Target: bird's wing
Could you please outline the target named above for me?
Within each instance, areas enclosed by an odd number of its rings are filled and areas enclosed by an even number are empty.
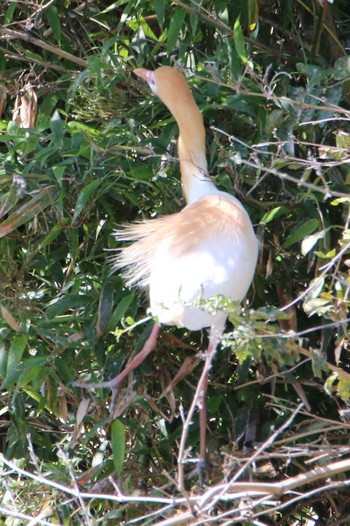
[[[128,285],[138,284],[150,288],[151,313],[163,323],[181,325],[193,330],[213,325],[213,322],[225,320],[223,313],[218,313],[217,317],[193,305],[199,299],[206,299],[221,294],[238,301],[243,299],[253,278],[257,256],[257,241],[249,217],[239,201],[225,193],[206,196],[185,207],[181,212],[149,221],[133,224],[116,233],[118,239],[124,241],[133,241],[131,245],[121,249],[118,255],[112,261],[114,269],[123,269]]]
[[[257,242],[250,221],[243,208],[237,201],[216,196],[208,196],[185,208],[180,214],[181,221],[177,227],[169,230],[169,234],[162,239],[155,250],[151,265],[150,286],[151,311],[162,323],[182,325],[192,330],[212,325],[215,317],[212,313],[194,306],[199,299],[208,299],[216,295],[221,294],[239,302],[243,299],[251,283],[255,268],[257,256]],[[217,315],[222,319],[222,312]]]

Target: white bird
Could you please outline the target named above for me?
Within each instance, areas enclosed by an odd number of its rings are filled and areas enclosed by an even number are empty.
[[[153,91],[169,109],[177,122],[179,129],[178,148],[182,185],[187,205],[178,213],[129,225],[115,233],[118,240],[132,242],[129,246],[123,247],[113,261],[113,270],[124,269],[127,286],[139,285],[149,290],[151,312],[160,324],[174,325],[196,331],[207,327],[211,330],[207,356],[212,357],[224,329],[227,314],[219,310],[215,313],[210,312],[199,300],[208,300],[219,294],[240,302],[245,297],[254,276],[258,252],[258,243],[249,216],[240,202],[230,194],[218,190],[208,174],[205,147],[205,130],[202,116],[183,75],[175,68],[164,66],[154,70],[136,69],[135,74],[145,80]],[[157,323],[145,347],[112,382],[116,387],[153,349],[159,328]],[[205,401],[208,372],[202,387],[200,414],[200,459],[204,461],[206,453],[206,406]]]

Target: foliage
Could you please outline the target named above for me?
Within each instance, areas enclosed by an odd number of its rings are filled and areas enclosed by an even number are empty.
[[[295,0],[267,2],[263,0],[157,1],[78,2],[55,0],[41,3],[4,1],[0,30],[0,348],[2,476],[1,524],[26,524],[35,516],[38,524],[127,523],[155,511],[143,523],[156,524],[168,517],[170,521],[186,508],[185,524],[202,524],[214,514],[226,524],[253,524],[256,516],[265,515],[266,523],[290,524],[347,518],[344,477],[329,483],[326,473],[315,478],[309,468],[328,460],[335,475],[350,468],[334,464],[349,451],[344,430],[350,384],[348,352],[349,239],[350,61],[344,50],[349,29],[346,1]],[[131,73],[134,67],[154,68],[161,64],[178,64],[185,70],[206,124],[209,169],[221,189],[237,195],[249,212],[261,241],[258,271],[242,312],[225,298],[216,298],[207,308],[226,308],[231,321],[219,357],[213,364],[208,396],[210,468],[206,476],[210,488],[227,482],[226,499],[203,493],[203,501],[193,500],[198,519],[192,513],[187,493],[179,494],[176,487],[178,444],[201,370],[199,355],[206,344],[206,335],[164,328],[156,350],[117,394],[115,420],[110,419],[111,392],[105,388],[79,389],[73,381],[98,382],[115,376],[133,353],[141,349],[150,331],[145,294],[124,287],[121,275],[111,275],[106,251],[116,247],[112,228],[130,221],[175,212],[183,206],[174,141],[177,127],[165,108]],[[265,507],[253,490],[249,516],[230,490],[238,480],[266,481],[276,485],[265,490],[275,505]],[[192,462],[198,454],[198,421],[195,415],[186,444]],[[292,501],[291,493],[275,493],[280,479],[293,480],[300,496]],[[186,483],[194,497],[202,493],[190,463],[186,467]],[[304,470],[314,496],[299,488],[296,476]],[[253,426],[259,447],[253,454],[249,433]]]

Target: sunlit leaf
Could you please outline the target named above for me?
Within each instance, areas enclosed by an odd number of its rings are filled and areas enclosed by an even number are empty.
[[[278,206],[269,211],[265,214],[263,216],[260,221],[261,224],[267,224],[272,221],[288,213],[288,209],[286,207]]]
[[[243,33],[242,28],[240,22],[240,18],[238,17],[234,25],[234,38],[235,48],[241,60],[244,64],[248,62],[248,57],[246,52]]]
[[[350,396],[350,380],[339,375],[339,379],[337,389],[338,393],[342,399],[346,402],[349,400]]]
[[[249,29],[251,32],[255,31],[258,22],[259,10],[258,1],[256,0],[248,0],[248,5]]]
[[[302,241],[301,247],[301,251],[303,255],[307,255],[319,240],[324,238],[326,233],[327,229],[305,237]]]

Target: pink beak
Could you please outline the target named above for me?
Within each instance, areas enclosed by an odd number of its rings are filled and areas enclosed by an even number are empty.
[[[144,68],[138,68],[134,70],[134,73],[149,84],[154,83],[154,72],[150,70],[148,70]]]

